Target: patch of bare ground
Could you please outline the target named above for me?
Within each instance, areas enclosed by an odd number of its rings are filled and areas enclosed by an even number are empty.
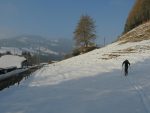
[[[136,53],[135,50],[137,50],[132,48],[129,48],[125,49],[112,52],[109,54],[103,54],[103,57],[100,59],[107,60],[111,59],[116,58],[123,55],[123,54]]]
[[[142,52],[144,50],[150,50],[150,46],[135,46],[134,48],[132,47],[126,49],[120,50],[115,51],[108,54],[103,54],[103,57],[100,59],[107,60],[108,60],[119,57],[120,56],[124,56],[122,55],[133,53],[140,52],[141,51]]]
[[[103,55],[104,57],[100,59],[107,60],[119,57],[121,55],[117,54],[109,53],[111,54],[105,54]]]
[[[122,44],[129,42],[139,42],[145,40],[149,40],[150,38],[150,22],[148,22],[144,24],[139,26],[136,28],[127,33],[120,37],[117,41],[121,42],[119,43]]]

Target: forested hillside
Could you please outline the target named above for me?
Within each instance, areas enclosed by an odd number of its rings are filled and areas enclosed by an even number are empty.
[[[124,32],[122,33],[125,33],[129,31],[137,26],[150,20],[150,0],[136,0],[136,1],[132,9],[129,14],[124,28]]]

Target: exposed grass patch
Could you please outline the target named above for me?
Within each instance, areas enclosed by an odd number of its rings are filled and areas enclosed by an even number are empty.
[[[136,28],[127,33],[120,37],[117,41],[120,41],[119,45],[120,44],[124,44],[130,42],[140,42],[141,41],[150,39],[150,22],[144,24],[140,26],[139,26]]]
[[[103,58],[100,59],[107,60],[111,59],[116,58],[123,55],[123,54],[136,53],[136,49],[132,48],[129,48],[125,49],[112,52],[109,54],[103,54]]]
[[[103,55],[104,57],[100,59],[107,60],[119,57],[121,55],[115,54],[105,54]]]

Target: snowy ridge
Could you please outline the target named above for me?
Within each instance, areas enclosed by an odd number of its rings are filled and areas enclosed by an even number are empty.
[[[83,77],[94,76],[104,73],[113,71],[114,70],[119,70],[121,69],[121,65],[124,60],[127,59],[131,62],[132,65],[139,62],[142,62],[150,57],[150,40],[144,40],[146,41],[128,43],[119,45],[119,42],[114,43],[103,48],[95,50],[86,54],[81,55],[61,62],[49,65],[36,72],[33,80],[31,84],[30,82],[30,86],[39,86],[44,85],[57,84],[67,80],[78,79]]]
[[[9,47],[0,47],[0,53],[5,53],[9,51],[10,52],[13,54],[22,55],[22,52],[26,51],[32,53],[30,54],[35,54],[36,53],[40,50],[41,53],[50,54],[55,55],[59,55],[59,53],[51,50],[47,48],[40,46],[42,47],[36,48],[31,48],[33,47],[29,48],[23,48]]]
[[[20,48],[10,47],[0,47],[0,53],[5,53],[9,51],[10,53],[20,55],[22,54],[22,50],[18,49]]]

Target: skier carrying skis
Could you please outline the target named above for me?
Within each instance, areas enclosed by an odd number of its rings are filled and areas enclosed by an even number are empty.
[[[126,59],[122,64],[122,68],[124,64],[124,73],[126,77],[128,74],[128,66],[130,66],[130,62]]]

